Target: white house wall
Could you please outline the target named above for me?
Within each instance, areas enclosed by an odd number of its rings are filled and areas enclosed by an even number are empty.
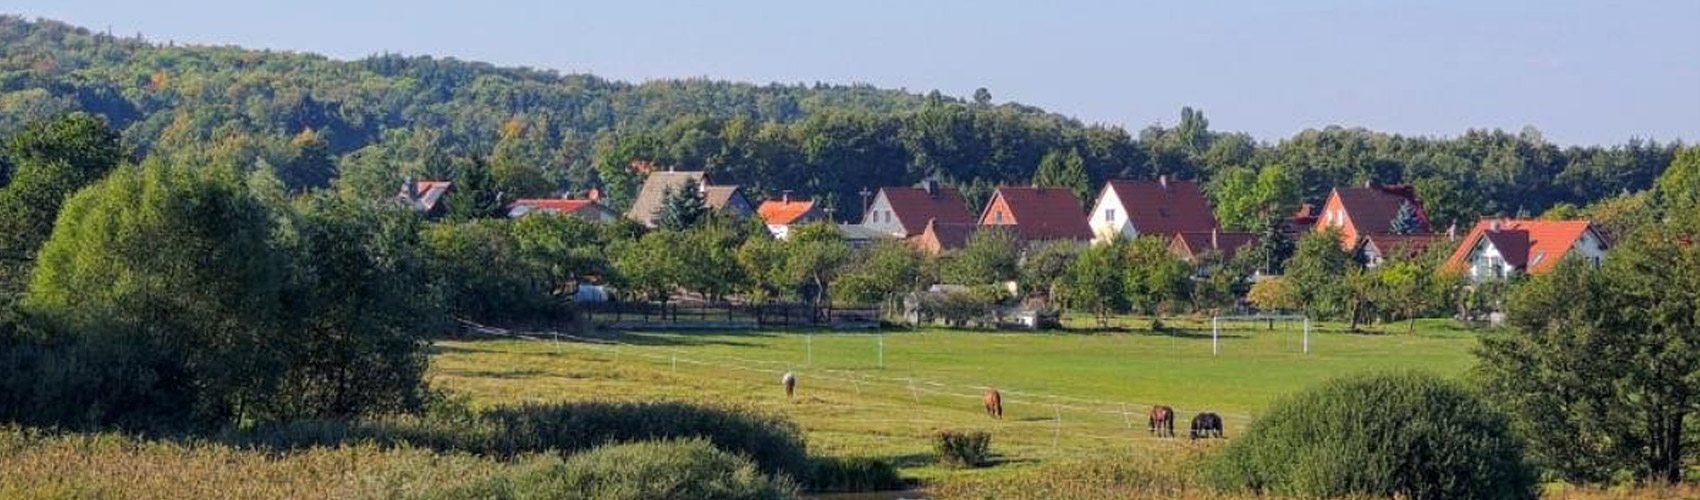
[[[875,198],[868,211],[863,218],[862,226],[868,229],[892,235],[900,238],[908,236],[900,220],[896,218],[889,201],[882,190]]]
[[[1107,184],[1090,213],[1089,224],[1095,236],[1094,243],[1104,243],[1119,235],[1125,239],[1132,240],[1138,235],[1128,216],[1127,211],[1115,190]],[[1113,221],[1111,214],[1113,210]]]

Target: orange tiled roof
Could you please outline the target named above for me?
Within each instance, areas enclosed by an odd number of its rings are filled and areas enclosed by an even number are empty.
[[[758,213],[765,223],[772,225],[790,225],[797,222],[814,211],[815,203],[811,200],[766,200],[758,208]]]
[[[1493,244],[1507,264],[1531,274],[1543,273],[1556,265],[1592,227],[1589,221],[1502,220],[1480,220],[1447,260],[1446,268],[1455,271],[1463,270],[1469,264],[1466,259],[1484,238]]]

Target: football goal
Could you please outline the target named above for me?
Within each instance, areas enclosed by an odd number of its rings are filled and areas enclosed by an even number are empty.
[[[1272,324],[1277,321],[1287,324],[1298,322],[1302,324],[1302,340],[1303,352],[1308,354],[1310,349],[1311,323],[1307,315],[1258,314],[1256,315],[1222,316],[1215,316],[1212,320],[1212,343],[1213,355],[1220,355],[1220,342],[1221,326],[1223,322],[1236,323],[1265,323]]]

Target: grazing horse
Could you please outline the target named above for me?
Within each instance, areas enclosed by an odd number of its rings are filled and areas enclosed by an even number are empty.
[[[1174,437],[1174,423],[1175,415],[1172,407],[1161,405],[1152,407],[1148,419],[1149,432],[1154,435],[1161,437]]]
[[[791,372],[786,372],[782,377],[781,381],[783,385],[786,396],[788,400],[793,398],[797,380],[796,376]]]
[[[1001,400],[1001,395],[996,388],[988,388],[984,396],[983,400],[986,413],[992,418],[1001,420],[1003,416],[1003,406]]]
[[[1191,423],[1191,429],[1190,436],[1192,440],[1214,438],[1224,438],[1223,422],[1220,416],[1214,413],[1206,412],[1201,413],[1194,417]]]

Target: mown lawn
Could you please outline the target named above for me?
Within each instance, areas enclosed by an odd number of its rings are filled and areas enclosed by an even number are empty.
[[[760,407],[792,416],[807,431],[812,449],[831,455],[884,457],[897,460],[909,475],[929,479],[1001,474],[1059,458],[1136,453],[1187,454],[1199,447],[1184,440],[1186,421],[1197,411],[1214,411],[1226,418],[1230,439],[1275,398],[1336,375],[1376,369],[1420,369],[1458,377],[1472,365],[1476,334],[1455,329],[1446,321],[1421,322],[1416,334],[1349,335],[1340,324],[1317,325],[1309,354],[1304,353],[1298,325],[1224,325],[1220,356],[1213,356],[1208,321],[1172,322],[1170,334],[1141,329],[1104,333],[996,334],[958,331],[673,333],[639,332],[599,335],[607,342],[535,340],[486,340],[441,342],[436,346],[431,383],[470,396],[475,404],[592,399],[678,399]],[[934,465],[929,435],[942,428],[991,430],[1004,466],[972,471],[954,471]],[[1150,404],[1168,404],[1180,411],[1179,440],[1152,439],[1145,430],[1145,412]],[[1004,393],[1006,418],[997,422],[982,414],[981,386],[995,386]],[[785,370],[799,374],[798,398],[787,402],[777,380]],[[1150,320],[1122,320],[1143,329]],[[880,341],[884,341],[884,367],[880,366]]]

